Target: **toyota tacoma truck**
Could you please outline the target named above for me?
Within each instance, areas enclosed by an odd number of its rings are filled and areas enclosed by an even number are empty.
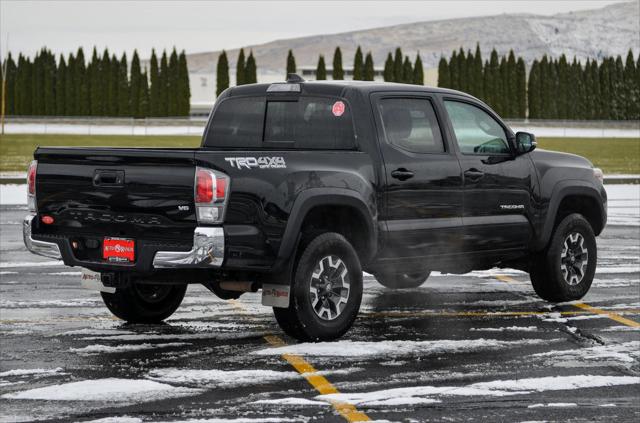
[[[510,267],[529,272],[534,290],[544,300],[555,302],[576,300],[587,294],[593,279],[597,261],[596,238],[605,226],[608,212],[602,172],[580,156],[536,149],[534,134],[512,131],[492,109],[478,99],[458,91],[402,84],[342,81],[307,82],[294,74],[284,83],[242,85],[225,90],[212,110],[199,148],[37,148],[28,171],[28,211],[23,224],[24,243],[31,252],[63,261],[66,265],[83,268],[83,284],[99,289],[106,305],[114,315],[129,322],[153,323],[168,318],[180,305],[188,284],[200,283],[223,300],[261,289],[262,303],[273,308],[277,322],[286,333],[301,341],[321,341],[339,338],[351,327],[358,313],[363,292],[363,271],[373,274],[379,283],[391,289],[417,288],[433,271],[459,274],[494,267]]]

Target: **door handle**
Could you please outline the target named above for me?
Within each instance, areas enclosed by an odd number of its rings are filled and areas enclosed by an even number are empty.
[[[474,168],[473,168],[464,172],[465,179],[466,178],[470,180],[475,181],[476,181],[480,179],[484,176],[484,172],[478,170]]]
[[[400,168],[391,172],[391,176],[396,179],[398,179],[402,181],[412,178],[414,175],[414,173],[404,168]]]

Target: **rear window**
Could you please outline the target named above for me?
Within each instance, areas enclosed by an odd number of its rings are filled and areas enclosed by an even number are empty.
[[[297,99],[269,99],[262,97],[248,97],[230,98],[222,102],[214,114],[205,141],[205,146],[243,148],[288,149],[354,149],[355,143],[352,116],[348,103],[336,98],[302,96]]]

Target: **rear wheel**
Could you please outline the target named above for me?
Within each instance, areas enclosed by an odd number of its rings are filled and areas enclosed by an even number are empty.
[[[555,229],[547,249],[538,256],[532,265],[530,275],[534,290],[541,298],[551,302],[573,301],[582,298],[589,290],[594,277],[597,261],[597,251],[595,234],[587,220],[580,214],[571,214],[563,219]]]
[[[362,295],[362,269],[357,255],[353,247],[342,235],[335,233],[325,233],[316,237],[307,244],[294,270],[294,276],[290,296],[290,304],[288,308],[274,308],[274,313],[277,321],[285,333],[301,341],[326,341],[339,338],[350,328],[358,313]]]
[[[183,299],[187,288],[187,284],[179,285],[153,284],[142,284],[130,283],[125,286],[117,288],[115,293],[111,293],[101,292],[103,300],[108,309],[117,317],[131,323],[158,323],[169,317],[174,313],[181,303]]]
[[[399,273],[380,273],[375,275],[377,281],[382,285],[388,288],[395,289],[407,289],[420,287],[427,280],[430,275],[431,271],[421,271],[423,272]]]

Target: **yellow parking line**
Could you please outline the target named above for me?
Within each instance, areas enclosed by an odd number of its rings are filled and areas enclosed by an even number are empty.
[[[606,316],[611,319],[615,321],[631,327],[640,327],[640,323],[626,318],[616,313],[615,313],[597,308],[584,303],[578,303],[573,305],[574,306],[592,313]]]
[[[295,354],[289,354],[285,353],[280,356],[286,361],[318,391],[321,395],[335,394],[339,393],[336,387],[323,376],[307,361],[302,356]],[[364,413],[359,411],[351,404],[338,401],[329,401],[336,411],[349,422],[359,422],[372,420]],[[263,339],[273,347],[282,347],[287,345],[285,341],[280,337],[275,335],[265,335]],[[248,314],[242,303],[236,300],[230,300],[231,304],[243,314]]]
[[[585,303],[575,303],[574,306],[583,310],[589,313],[594,314],[603,315],[615,321],[631,327],[640,327],[640,323],[630,319],[625,318],[619,314],[608,311],[589,305]],[[497,275],[496,279],[509,283],[516,282],[515,280],[505,275]],[[624,310],[627,311],[635,311],[632,309],[630,310]]]

